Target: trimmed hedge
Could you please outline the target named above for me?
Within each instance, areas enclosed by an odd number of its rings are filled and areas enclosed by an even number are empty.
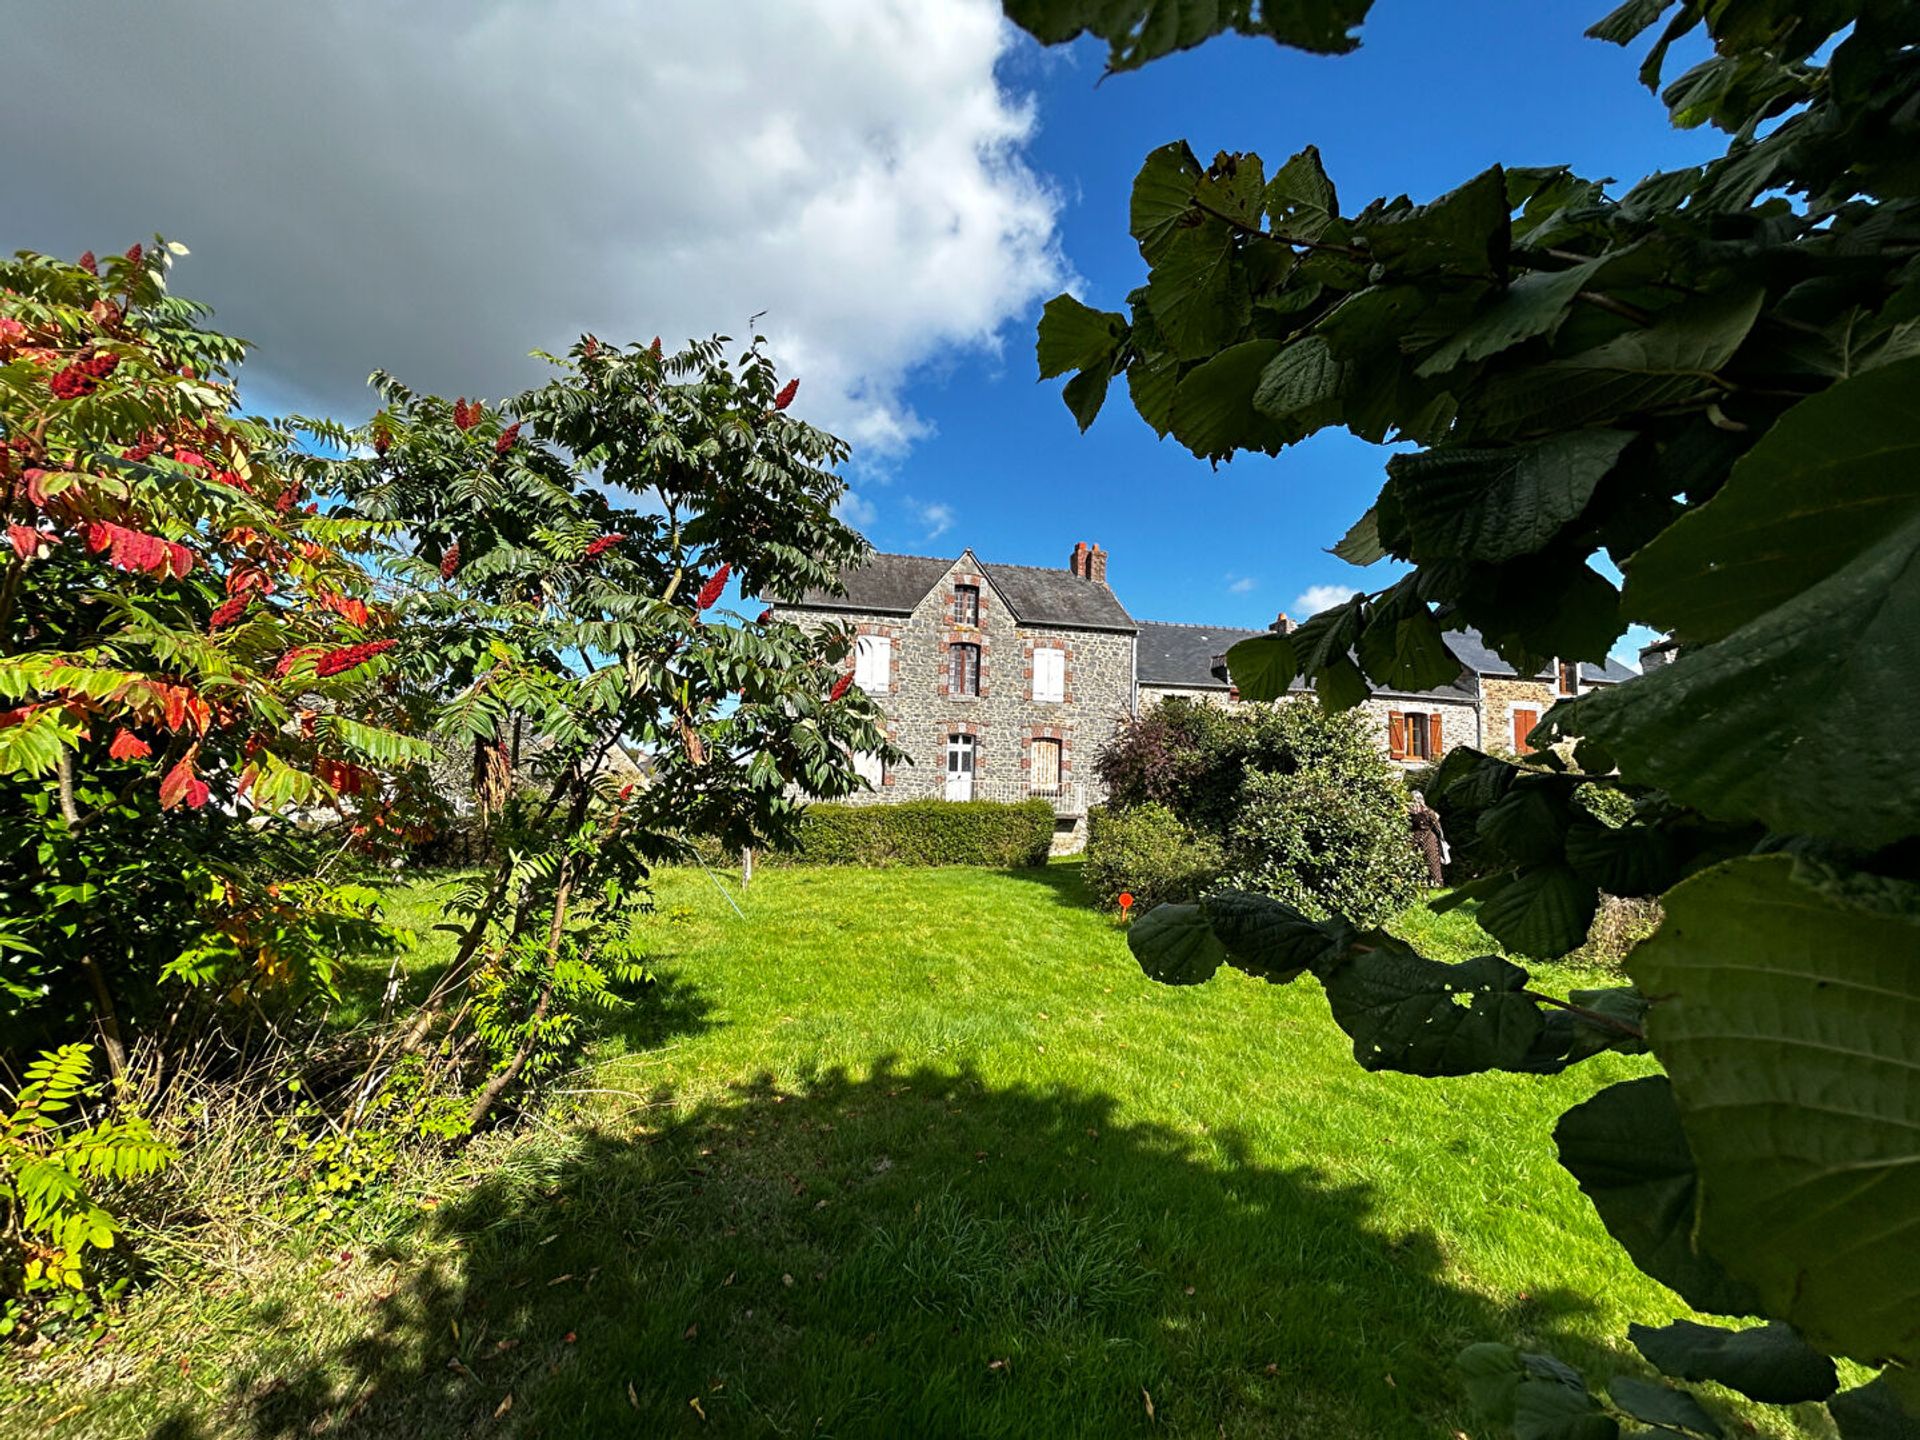
[[[1044,799],[1019,802],[927,800],[867,805],[816,804],[809,807],[799,824],[796,851],[763,856],[771,864],[890,866],[972,865],[1000,868],[1040,866],[1047,862],[1055,829],[1055,812]]]

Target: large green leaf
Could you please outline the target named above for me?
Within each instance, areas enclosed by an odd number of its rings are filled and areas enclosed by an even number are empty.
[[[1675,307],[1647,329],[1633,331],[1566,359],[1495,377],[1471,403],[1471,428],[1478,433],[1502,435],[1538,431],[1564,431],[1644,411],[1702,402],[1725,389],[1714,373],[1731,359],[1752,328],[1764,297],[1759,289],[1723,289]]]
[[[1306,336],[1282,347],[1265,366],[1251,401],[1255,409],[1281,427],[1293,440],[1339,420],[1343,391],[1347,381],[1347,367],[1333,357],[1323,336]]]
[[[1146,912],[1128,931],[1128,946],[1146,974],[1161,983],[1182,985],[1203,983],[1229,958],[1197,904],[1162,904]]]
[[[1422,376],[1438,376],[1465,361],[1483,359],[1523,341],[1556,332],[1579,292],[1588,286],[1609,257],[1598,257],[1557,272],[1530,271],[1517,279],[1496,300],[1422,359],[1415,372]]]
[[[1500,449],[1444,448],[1393,457],[1388,463],[1388,502],[1395,510],[1405,533],[1405,553],[1416,562],[1456,558],[1493,562],[1507,561],[1537,550],[1585,511],[1599,482],[1633,436],[1624,431],[1588,430],[1572,432],[1533,444]]]
[[[1465,1349],[1455,1362],[1477,1414],[1496,1426],[1509,1428],[1516,1440],[1614,1440],[1619,1426],[1604,1414],[1577,1371],[1551,1356],[1518,1352],[1514,1347],[1496,1342],[1484,1342]]]
[[[1289,693],[1292,683],[1299,673],[1299,662],[1290,636],[1275,633],[1251,637],[1230,647],[1225,656],[1230,676],[1245,700],[1257,703],[1280,699]]]
[[[1061,294],[1046,303],[1038,328],[1036,350],[1041,378],[1045,378],[1097,366],[1108,367],[1127,330],[1126,318],[1118,313],[1095,310],[1069,295]]]
[[[1565,835],[1565,857],[1576,874],[1610,895],[1629,897],[1653,895],[1663,891],[1675,879],[1677,862],[1672,837],[1663,829],[1635,824],[1613,827],[1593,821],[1579,821]]]
[[[1892,1384],[1882,1378],[1862,1387],[1837,1394],[1828,1401],[1828,1409],[1843,1440],[1920,1440],[1920,1416],[1904,1407]]]
[[[1718,643],[1693,651],[1631,683],[1583,698],[1566,714],[1569,728],[1606,745],[1630,780],[1659,786],[1710,816],[1729,820],[1762,819],[1777,831],[1811,833],[1872,849],[1920,832],[1920,767],[1912,764],[1909,709],[1897,700],[1912,690],[1914,637],[1920,634],[1920,514],[1851,563]]]
[[[1608,1230],[1641,1270],[1675,1290],[1693,1308],[1711,1313],[1743,1315],[1755,1313],[1760,1303],[1757,1292],[1729,1277],[1719,1262],[1698,1250],[1694,1237],[1698,1199],[1697,1175],[1670,1084],[1662,1075],[1612,1085],[1562,1115],[1554,1134],[1560,1160],[1592,1202]]]
[[[1607,1386],[1609,1396],[1617,1407],[1634,1418],[1653,1425],[1669,1427],[1717,1438],[1724,1433],[1719,1423],[1690,1392],[1632,1377],[1615,1377]]]
[[[1821,1400],[1834,1392],[1839,1379],[1832,1359],[1809,1346],[1790,1326],[1776,1321],[1753,1329],[1735,1331],[1682,1320],[1660,1328],[1631,1323],[1628,1338],[1660,1372],[1680,1379],[1717,1382],[1757,1400],[1778,1405]]]
[[[1238,259],[1232,231],[1223,221],[1208,219],[1197,225],[1176,229],[1165,242],[1146,285],[1146,303],[1163,340],[1182,359],[1207,359],[1239,337],[1249,318],[1250,301],[1246,277]]]
[[[1483,902],[1476,915],[1477,922],[1512,952],[1542,958],[1559,957],[1578,947],[1585,939],[1598,903],[1596,887],[1580,878],[1564,864],[1542,864],[1521,872],[1513,882]]]
[[[1108,44],[1108,67],[1114,71],[1130,71],[1162,56],[1195,46],[1225,31],[1268,38],[1283,45],[1321,54],[1343,54],[1359,44],[1353,33],[1366,17],[1373,0],[1294,0],[1256,5],[1253,0],[1003,0],[1006,16],[1045,45],[1067,42],[1086,32]]]
[[[1573,817],[1565,783],[1524,775],[1505,797],[1479,814],[1476,827],[1479,837],[1488,843],[1500,857],[1515,865],[1536,864],[1560,859]]]
[[[1920,397],[1920,357],[1848,378],[1791,408],[1736,465],[1722,489],[1708,503],[1686,514],[1629,560],[1623,600],[1627,613],[1694,643],[1718,640],[1824,578],[1920,512],[1920,425],[1915,425],[1914,401]]]
[[[1824,1349],[1870,1361],[1920,1362],[1920,1077],[1915,1046],[1920,1017],[1920,886],[1860,876],[1847,883],[1787,856],[1730,861],[1684,882],[1665,896],[1666,922],[1629,962],[1637,986],[1656,1001],[1648,1022],[1649,1039],[1670,1074],[1701,1183],[1700,1241],[1735,1277],[1756,1287],[1771,1314],[1789,1321]]]
[[[1280,901],[1262,895],[1228,891],[1209,896],[1200,907],[1235,967],[1275,983],[1290,981],[1306,969],[1322,970],[1336,963],[1353,941],[1353,933],[1341,920],[1315,921]]]
[[[1267,187],[1266,204],[1273,229],[1288,238],[1311,240],[1318,238],[1339,215],[1336,189],[1326,173],[1317,147],[1310,145],[1291,158],[1275,175]]]
[[[1373,222],[1364,231],[1374,261],[1394,277],[1444,270],[1456,275],[1504,279],[1509,219],[1504,172],[1498,165],[1426,205],[1406,209]]]
[[[1431,1076],[1456,1075],[1521,1066],[1542,1027],[1537,1003],[1524,994],[1527,973],[1501,958],[1486,955],[1451,965],[1428,960],[1380,932],[1373,932],[1347,961],[1322,977],[1335,1020],[1352,1039],[1355,1058],[1364,1068]]]
[[[1251,340],[1230,346],[1188,371],[1178,380],[1169,414],[1171,434],[1200,458],[1226,458],[1238,449],[1276,451],[1296,436],[1257,412],[1253,402],[1263,372],[1283,343],[1276,340]]]
[[[1150,151],[1136,177],[1131,190],[1129,216],[1130,232],[1148,264],[1157,263],[1170,240],[1188,219],[1195,187],[1204,171],[1185,141],[1176,141]]]

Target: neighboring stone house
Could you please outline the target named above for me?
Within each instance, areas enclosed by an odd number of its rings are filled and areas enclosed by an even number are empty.
[[[914,763],[881,771],[869,757],[861,760],[874,791],[854,798],[855,804],[921,798],[1016,800],[1047,798],[1057,815],[1057,843],[1066,848],[1083,839],[1085,811],[1099,800],[1090,759],[1132,711],[1135,624],[1105,582],[1106,552],[1082,543],[1065,569],[982,563],[969,549],[954,559],[876,553],[841,577],[845,595],[811,592],[796,603],[776,606],[776,614],[803,624],[851,623],[858,636],[853,661],[855,682],[878,702],[887,716],[889,737]]]
[[[1169,696],[1186,696],[1224,705],[1239,703],[1223,659],[1231,645],[1264,631],[1133,620],[1108,586],[1106,551],[1081,543],[1064,569],[983,563],[970,549],[954,559],[876,553],[842,575],[843,595],[815,591],[774,611],[804,625],[845,624],[856,631],[853,678],[884,709],[890,738],[914,763],[882,770],[870,756],[860,762],[874,790],[852,798],[856,804],[913,798],[1020,800],[1038,796],[1054,804],[1057,848],[1074,848],[1083,840],[1085,811],[1105,798],[1091,767],[1094,756],[1122,721]],[[1446,635],[1463,670],[1453,683],[1419,693],[1376,692],[1363,706],[1389,758],[1408,767],[1436,761],[1457,745],[1517,751],[1555,699],[1633,677],[1624,665],[1556,664],[1537,677],[1521,678],[1470,629]],[[1294,623],[1282,614],[1273,627],[1289,631]]]
[[[1519,752],[1544,714],[1556,700],[1630,679],[1636,673],[1613,659],[1605,665],[1557,661],[1536,677],[1524,680],[1490,648],[1477,630],[1447,631],[1446,642],[1463,667],[1456,682],[1425,692],[1377,691],[1360,707],[1373,723],[1389,758],[1410,766],[1436,761],[1456,745],[1467,744],[1483,749]],[[1239,702],[1223,659],[1227,648],[1266,631],[1140,621],[1138,672],[1141,710],[1158,698],[1179,694],[1228,705]],[[1283,613],[1271,628],[1290,631],[1294,623]],[[1295,694],[1311,693],[1305,681],[1294,682]]]

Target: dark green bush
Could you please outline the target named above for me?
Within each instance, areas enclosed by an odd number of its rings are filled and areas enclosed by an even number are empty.
[[[1216,840],[1195,833],[1168,808],[1154,802],[1127,809],[1097,807],[1091,811],[1083,878],[1089,891],[1102,906],[1112,906],[1121,892],[1131,892],[1140,911],[1158,904],[1193,901],[1217,883],[1225,867],[1224,853]]]
[[[1380,925],[1415,901],[1425,864],[1411,841],[1404,800],[1395,777],[1383,773],[1369,781],[1333,774],[1316,766],[1285,774],[1250,774],[1241,789],[1236,819],[1228,837],[1229,885],[1275,897],[1317,918],[1335,913],[1358,925]]]
[[[809,807],[799,825],[796,849],[789,853],[764,855],[767,863],[877,866],[970,865],[1003,868],[1045,865],[1056,825],[1053,809],[1044,799],[1021,802],[923,800],[892,804],[847,805],[817,804]]]
[[[1322,916],[1332,910],[1360,923],[1377,923],[1411,903],[1424,870],[1407,824],[1407,790],[1357,713],[1329,715],[1311,700],[1228,709],[1184,699],[1167,699],[1121,730],[1097,758],[1097,769],[1112,793],[1108,813],[1090,831],[1085,875],[1090,889],[1103,900],[1130,889],[1141,906],[1191,898],[1216,883],[1260,891]]]

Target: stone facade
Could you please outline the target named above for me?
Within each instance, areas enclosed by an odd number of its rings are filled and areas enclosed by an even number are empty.
[[[813,628],[849,621],[858,634],[884,636],[891,641],[890,686],[872,696],[886,713],[891,741],[909,755],[911,763],[887,768],[878,789],[849,797],[854,804],[945,797],[948,793],[947,754],[950,737],[963,734],[974,738],[973,798],[1017,802],[1036,794],[1033,761],[1035,742],[1059,744],[1059,784],[1041,789],[1059,817],[1055,848],[1073,849],[1084,843],[1086,810],[1105,798],[1091,769],[1091,759],[1129,712],[1133,686],[1133,633],[1020,623],[984,568],[968,552],[905,615],[841,614],[777,607],[782,617]],[[1061,701],[1034,699],[1034,653],[1047,647],[1063,651],[1064,681]],[[978,694],[954,693],[952,646],[979,646]],[[977,624],[962,622],[955,595],[962,585],[978,588]],[[1074,583],[1097,584],[1092,578],[1074,577]]]
[[[1551,681],[1487,676],[1480,679],[1481,703],[1480,710],[1481,748],[1500,753],[1519,753],[1522,747],[1519,743],[1520,731],[1515,719],[1515,710],[1532,711],[1536,723],[1557,701],[1556,687]]]
[[[1268,632],[1134,620],[1107,586],[1107,552],[1082,543],[1063,569],[983,563],[968,549],[955,560],[878,553],[842,576],[844,592],[815,591],[775,612],[813,629],[838,624],[889,644],[884,676],[848,659],[886,715],[888,735],[911,759],[874,776],[875,788],[850,798],[856,804],[961,796],[1007,802],[1046,797],[1057,815],[1056,849],[1075,850],[1084,842],[1086,812],[1106,798],[1092,770],[1092,759],[1126,718],[1174,695],[1225,706],[1241,704],[1221,658],[1236,642]],[[1417,695],[1375,694],[1361,710],[1388,757],[1407,770],[1437,761],[1460,744],[1499,751],[1515,750],[1515,713],[1542,718],[1568,683],[1583,691],[1629,678],[1636,673],[1616,663],[1556,665],[1538,679],[1519,679],[1474,630],[1448,632],[1448,644],[1463,666],[1457,681]],[[1052,674],[1057,665],[1062,676],[1059,699],[1036,699],[1036,673]],[[955,672],[956,646],[978,655]],[[1409,743],[1392,744],[1396,716]],[[1284,614],[1271,627],[1286,633],[1293,624]]]

